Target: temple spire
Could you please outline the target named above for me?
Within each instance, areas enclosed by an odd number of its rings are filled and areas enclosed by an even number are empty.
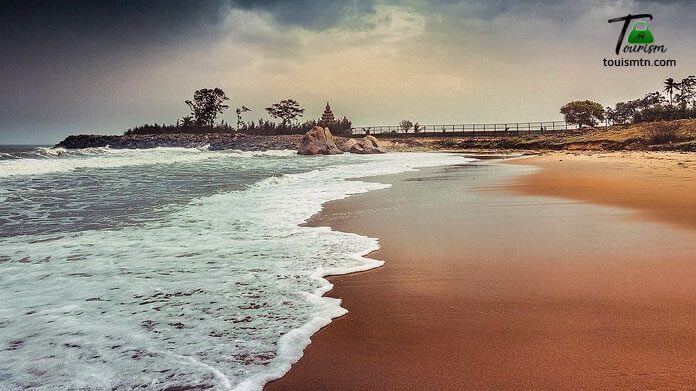
[[[327,101],[326,106],[321,118],[321,122],[327,124],[335,122],[335,118],[333,113],[329,104]]]

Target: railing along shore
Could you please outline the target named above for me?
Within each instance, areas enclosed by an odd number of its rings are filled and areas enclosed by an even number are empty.
[[[359,126],[352,128],[352,134],[385,134],[406,135],[404,134],[425,136],[434,135],[445,135],[462,134],[466,135],[491,134],[501,135],[506,133],[513,134],[533,132],[539,132],[569,130],[579,129],[578,124],[571,124],[565,121],[537,121],[535,122],[482,123],[456,124],[442,124],[438,125],[434,124],[420,125],[417,132],[412,128],[406,131],[399,125]]]

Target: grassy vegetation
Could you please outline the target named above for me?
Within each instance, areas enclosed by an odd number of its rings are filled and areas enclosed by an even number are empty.
[[[692,119],[665,121],[624,125],[615,125],[608,128],[557,132],[535,133],[507,136],[503,135],[494,136],[456,137],[390,138],[387,134],[379,138],[390,141],[392,145],[391,149],[412,150],[427,150],[490,149],[535,150],[655,150],[696,151],[696,120]]]

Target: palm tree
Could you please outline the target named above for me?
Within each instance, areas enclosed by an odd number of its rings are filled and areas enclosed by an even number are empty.
[[[672,99],[673,93],[675,89],[679,89],[679,83],[675,83],[673,78],[667,78],[664,83],[665,87],[664,91],[668,93],[669,97],[670,106],[672,106]]]
[[[235,113],[236,111],[237,119],[237,129],[235,130],[239,131],[241,126],[245,124],[242,120],[242,113],[251,111],[249,108],[244,105],[240,107],[236,108]]]
[[[191,116],[183,116],[182,119],[182,124],[181,122],[182,127],[189,127],[193,126],[193,117]]]
[[[679,102],[682,107],[686,107],[690,102],[693,106],[696,99],[696,76],[688,76],[678,83],[678,88],[680,92],[676,100]]]

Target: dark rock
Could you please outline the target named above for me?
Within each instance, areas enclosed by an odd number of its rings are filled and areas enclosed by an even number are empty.
[[[242,151],[291,150],[298,150],[298,154],[336,154],[344,152],[361,153],[383,153],[380,143],[374,136],[367,136],[358,140],[332,136],[328,129],[315,127],[304,135],[258,135],[223,133],[185,133],[126,135],[121,136],[109,135],[75,135],[69,136],[55,146],[70,149],[75,149],[101,147],[110,147],[116,149],[144,149],[160,147],[207,148],[211,150],[238,150]]]
[[[190,134],[178,133],[171,134],[131,135],[115,136],[93,135],[74,135],[68,137],[55,146],[70,149],[75,149],[99,147],[108,147],[120,149],[145,149],[159,147],[173,147],[200,148],[208,146],[209,150],[226,150],[257,151],[285,149],[297,149],[302,135],[250,135],[226,133],[202,133]]]

